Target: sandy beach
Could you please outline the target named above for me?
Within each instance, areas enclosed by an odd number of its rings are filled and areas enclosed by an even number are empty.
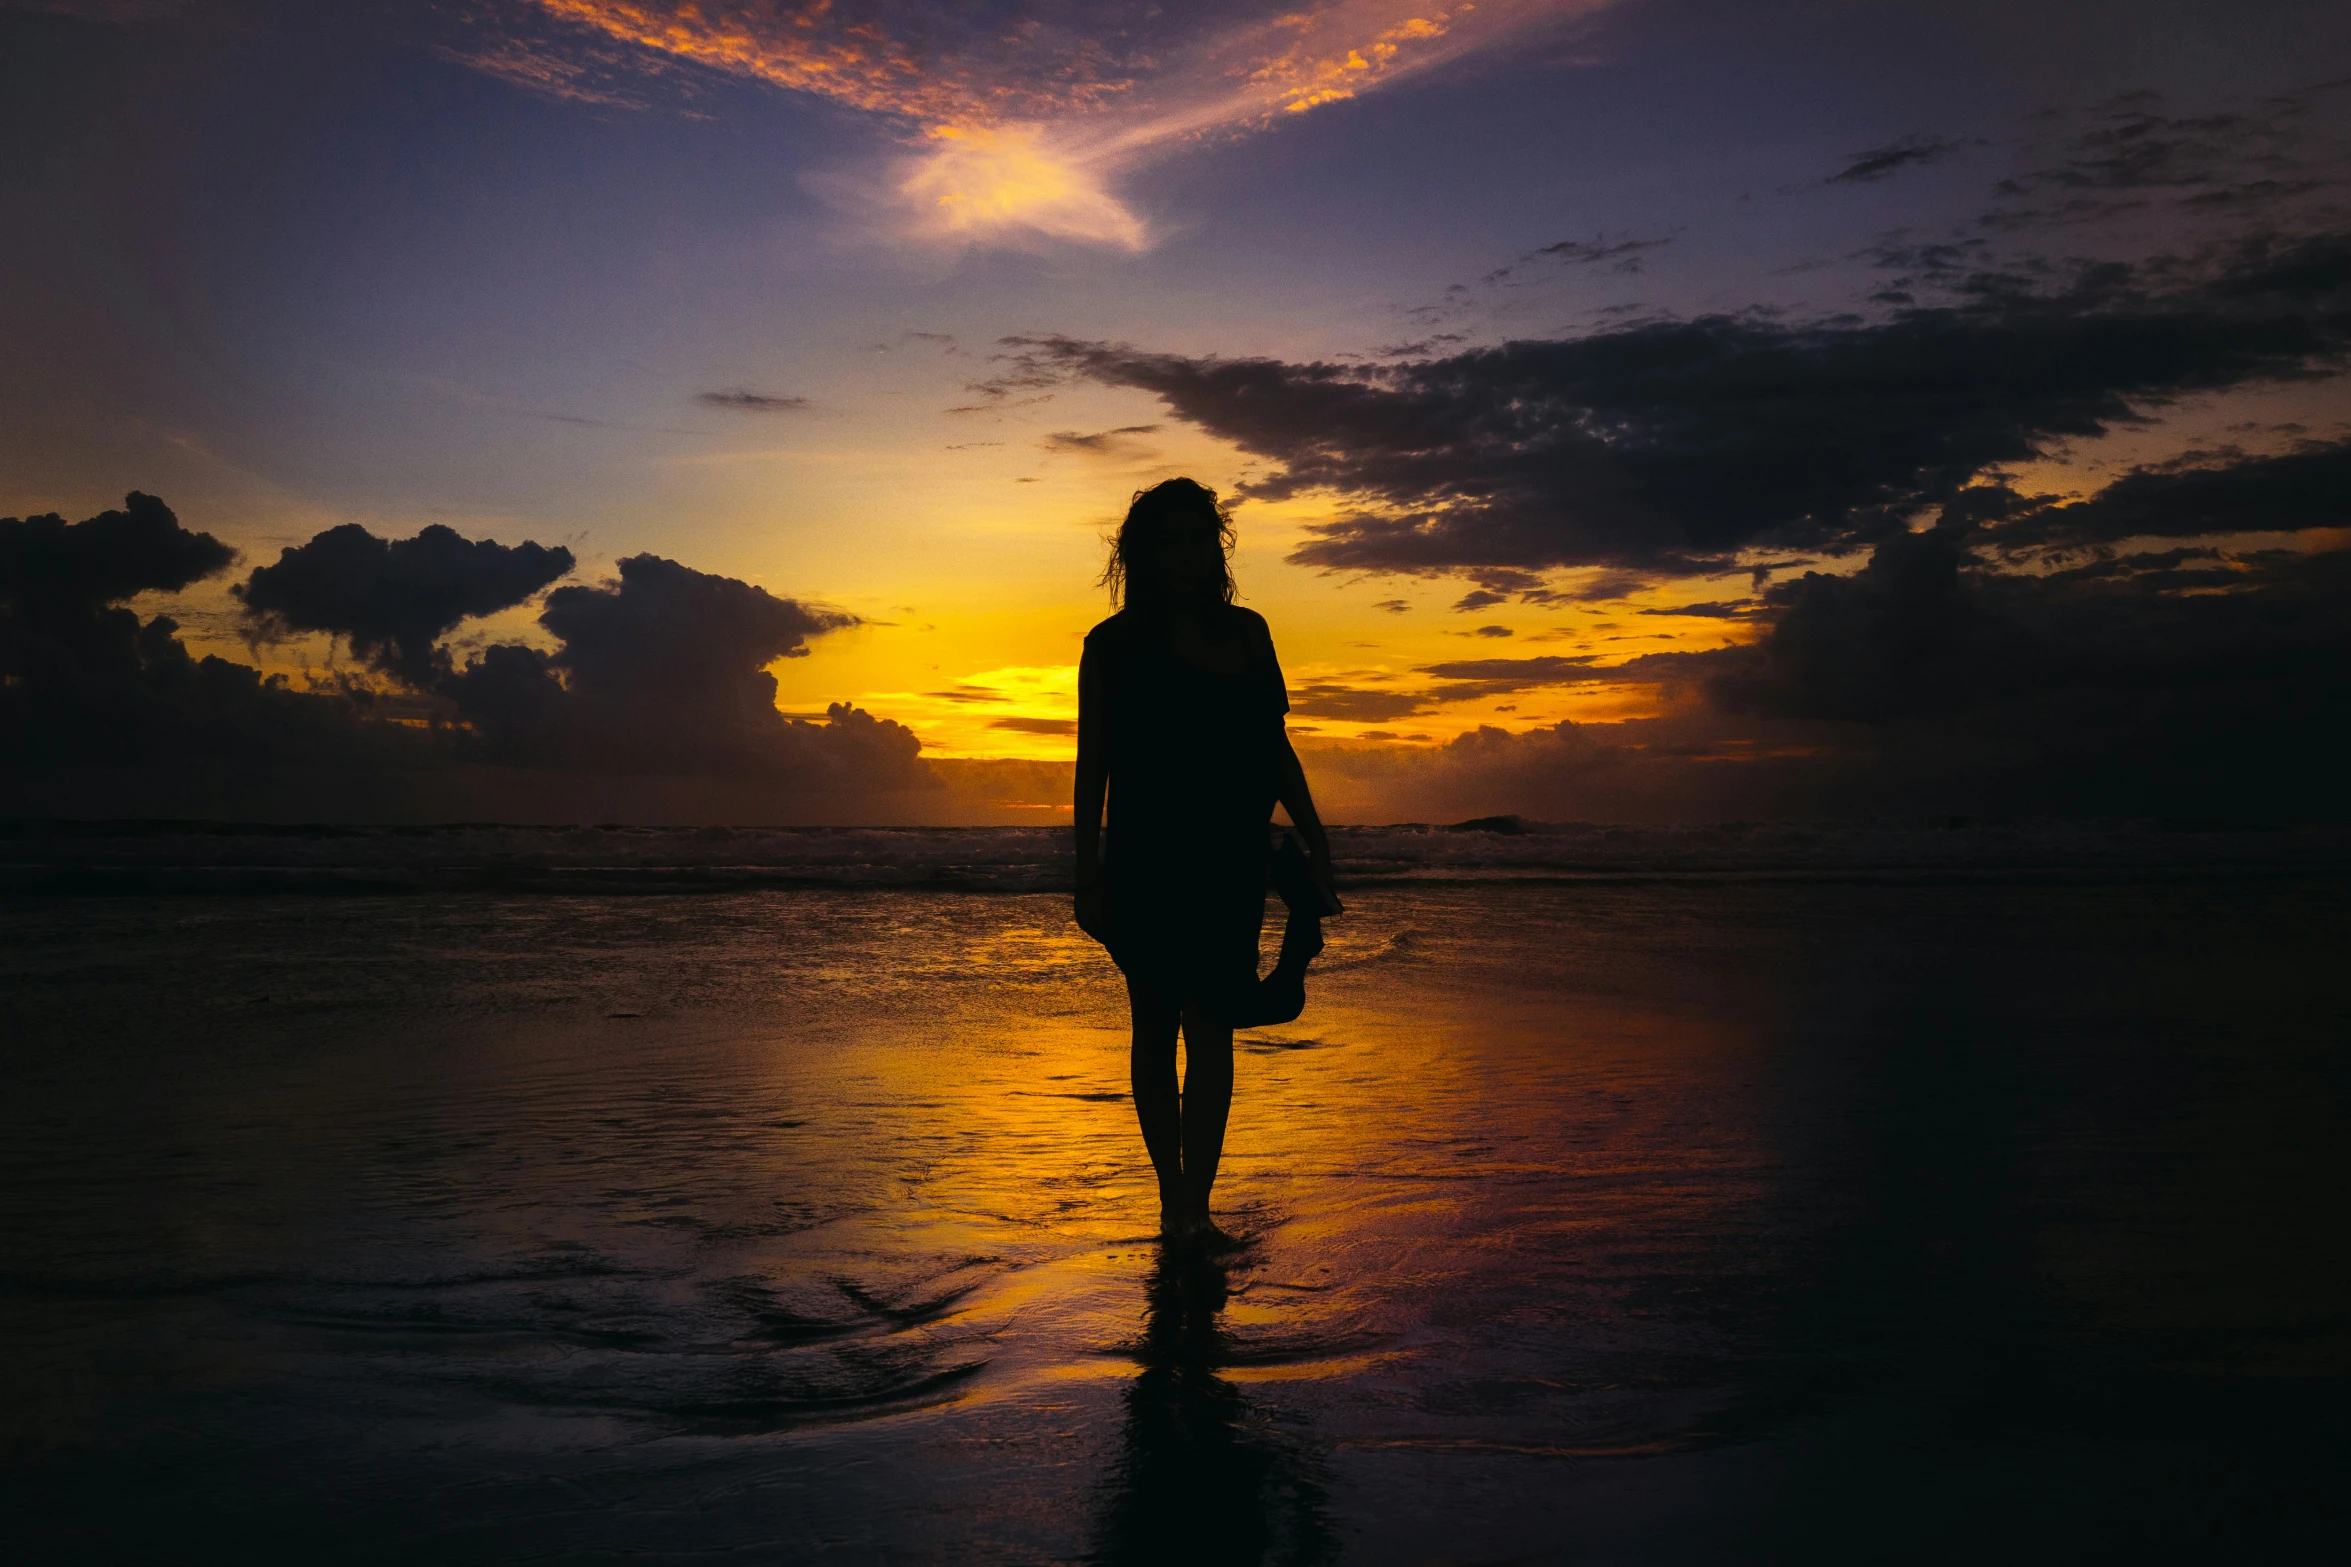
[[[5,1098],[6,1498],[26,1560],[113,1558],[194,1541],[347,1560],[1342,1561],[2078,1560],[2285,1539],[2341,1510],[2346,1074],[2331,963],[2345,933],[2344,881],[2262,874],[1389,885],[1356,891],[1300,1022],[1246,1038],[1219,1212],[1249,1244],[1219,1265],[1162,1258],[1124,1081],[1123,1003],[1114,972],[1049,895],[803,888],[688,896],[18,897],[0,905],[14,1028]]]

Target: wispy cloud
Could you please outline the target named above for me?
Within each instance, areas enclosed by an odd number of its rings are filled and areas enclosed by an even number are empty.
[[[716,72],[814,96],[880,117],[908,150],[883,190],[907,231],[948,240],[1003,240],[1023,234],[1137,250],[1152,243],[1151,226],[1119,194],[1120,180],[1143,163],[1204,138],[1238,136],[1372,91],[1542,25],[1556,25],[1606,9],[1617,0],[1314,0],[1293,10],[1229,2],[1167,7],[1140,0],[1015,0],[967,6],[888,0],[510,0],[505,10],[482,14],[481,45],[463,56],[482,70],[556,96],[622,106],[637,101],[627,73]]]
[[[732,411],[763,414],[805,411],[811,407],[810,400],[806,396],[768,394],[741,388],[727,390],[704,391],[696,395],[695,401],[703,405]]]
[[[1157,455],[1156,450],[1137,438],[1155,433],[1162,428],[1156,423],[1115,428],[1094,433],[1056,432],[1043,437],[1038,444],[1048,452],[1116,461],[1140,460]]]
[[[1844,169],[1826,179],[1825,184],[1851,184],[1874,183],[1906,170],[1940,162],[1957,152],[1984,144],[1980,138],[1955,139],[1926,134],[1914,134],[1885,145],[1854,154]]]

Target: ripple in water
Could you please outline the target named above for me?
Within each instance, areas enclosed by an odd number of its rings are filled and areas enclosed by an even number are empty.
[[[2347,1371],[2343,1007],[2327,978],[2348,923],[2339,879],[2263,877],[1985,886],[1845,882],[1369,887],[1354,894],[1300,1023],[1246,1035],[1219,1216],[1242,1244],[1218,1261],[1163,1256],[1126,1093],[1122,1001],[1112,973],[1051,898],[829,888],[670,898],[437,893],[390,898],[18,898],[0,906],[14,1038],[0,1110],[0,1319],[11,1345],[3,1497],[30,1559],[106,1558],[213,1541],[339,1560],[669,1558],[1364,1562],[2086,1554],[2202,1538],[2251,1551],[2324,1514],[2345,1452],[2332,1390]]]

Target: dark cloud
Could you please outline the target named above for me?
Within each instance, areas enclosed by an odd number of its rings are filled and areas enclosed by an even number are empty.
[[[1826,184],[1861,184],[1882,180],[1906,169],[1921,167],[1937,163],[1966,148],[1983,145],[1980,140],[1947,138],[1934,135],[1919,134],[1903,137],[1892,143],[1856,154],[1843,170],[1825,180]]]
[[[275,565],[258,568],[233,590],[257,628],[266,633],[328,632],[347,638],[355,654],[417,687],[429,686],[448,661],[436,645],[458,623],[522,603],[574,567],[570,550],[528,542],[508,548],[492,540],[468,541],[448,526],[431,525],[409,540],[382,540],[355,523],[321,532],[301,547],[285,547]]]
[[[1814,815],[1860,801],[1865,812],[1871,801],[1843,787],[1838,760],[1819,753],[1817,726],[1755,720],[1728,723],[1710,714],[1677,714],[1666,718],[1602,724],[1558,723],[1515,732],[1487,725],[1435,746],[1302,746],[1325,815],[1335,820],[1396,819],[1438,821],[1513,813],[1554,820],[1700,822]]]
[[[1753,647],[1701,655],[1708,698],[1726,711],[1872,722],[1998,706],[2066,690],[2123,694],[2231,686],[2249,701],[2254,687],[2351,686],[2351,555],[2264,551],[2231,557],[2213,549],[2152,552],[2045,575],[1991,572],[1969,548],[1966,529],[1940,527],[1882,542],[1864,569],[1847,577],[1810,573],[1767,592],[1768,630]]]
[[[147,591],[178,591],[229,566],[235,553],[211,535],[184,530],[171,510],[154,496],[132,492],[122,508],[71,524],[55,513],[20,519],[0,519],[0,598],[16,616],[76,617]]]
[[[1605,265],[1609,273],[1631,275],[1644,271],[1643,253],[1672,244],[1672,237],[1611,239],[1598,234],[1591,241],[1561,241],[1521,254],[1514,263],[1491,271],[1480,280],[1488,287],[1500,286],[1529,263],[1547,260],[1574,266]],[[1456,285],[1448,291],[1448,304],[1407,313],[1429,319],[1444,313],[1467,303],[1463,286]],[[1461,334],[1447,334],[1433,341],[1463,341]]]
[[[1393,598],[1376,602],[1372,607],[1387,613],[1406,613],[1412,606],[1405,599]]]
[[[1435,677],[1440,683],[1429,692],[1435,701],[1451,701],[1485,698],[1540,688],[1590,683],[1608,678],[1606,672],[1594,670],[1592,656],[1552,656],[1511,659],[1482,659],[1450,661],[1418,668],[1419,673]]]
[[[1643,608],[1637,612],[1645,616],[1668,617],[1733,618],[1747,614],[1755,601],[1749,600],[1699,602],[1673,606]]]
[[[1151,449],[1134,438],[1155,433],[1162,427],[1158,423],[1115,428],[1090,434],[1075,432],[1056,432],[1042,438],[1038,444],[1047,451],[1093,457],[1126,458],[1147,453]]]
[[[446,528],[391,542],[349,527],[330,530],[249,577],[241,590],[248,612],[350,637],[396,684],[340,677],[302,687],[234,660],[191,655],[168,616],[143,620],[119,601],[150,590],[176,591],[226,568],[233,556],[217,539],[187,530],[153,497],[133,496],[125,510],[70,525],[52,516],[0,522],[0,813],[146,814],[323,819],[730,820],[871,819],[890,798],[937,787],[906,728],[837,703],[822,724],[785,718],[764,665],[855,619],[648,555],[621,562],[617,582],[550,592],[539,621],[556,646],[496,645],[458,669],[434,638],[465,617],[525,598],[572,564],[567,552],[463,540]]]
[[[810,399],[804,396],[768,394],[741,388],[727,390],[705,391],[696,395],[695,401],[703,405],[739,412],[761,414],[799,412],[812,407]]]
[[[1509,730],[1487,727],[1425,751],[1306,749],[1318,796],[1336,820],[1374,806],[1386,815],[1432,819],[1507,809],[1554,819],[1680,821],[1787,818],[2088,817],[2275,824],[2343,821],[2351,732],[2351,554],[2236,559],[2214,573],[2152,557],[2070,581],[2038,582],[1936,561],[1944,540],[1887,551],[1860,578],[1816,581],[1781,607],[1778,626],[1756,649],[1645,657],[1603,675],[1680,683],[1687,695],[1659,718]],[[1937,629],[1916,635],[1903,622],[1923,612]]]
[[[1616,678],[1614,671],[1596,668],[1592,655],[1460,660],[1418,667],[1415,672],[1433,680],[1417,692],[1353,684],[1343,681],[1316,682],[1291,689],[1292,710],[1300,716],[1377,724],[1434,710],[1439,704],[1491,698],[1529,690],[1606,681]],[[1657,676],[1642,674],[1634,678],[1643,684]]]
[[[1198,358],[1058,337],[1014,340],[1019,375],[1086,379],[1149,391],[1179,417],[1277,464],[1281,471],[1240,488],[1248,496],[1280,499],[1314,489],[1339,493],[1358,505],[1293,553],[1299,563],[1338,569],[1425,573],[1599,565],[1654,572],[1720,569],[1745,547],[1849,548],[1882,538],[1918,509],[1947,501],[1988,467],[2030,459],[2056,440],[2094,436],[2185,395],[2333,370],[2351,342],[2351,238],[2245,242],[2222,259],[2085,266],[2046,287],[1992,286],[1951,305],[1803,324],[1727,315],[1637,325],[1567,340],[1514,342],[1422,363],[1385,366]]]
[[[1649,239],[1624,239],[1613,241],[1598,237],[1591,241],[1563,241],[1541,247],[1529,253],[1529,259],[1543,256],[1574,265],[1590,265],[1619,260],[1668,245],[1672,242],[1669,236]]]
[[[2095,537],[2259,534],[2294,516],[2325,527],[2329,448],[2127,476],[2085,501],[2061,505],[1986,486],[1959,495],[1932,528],[1888,534],[1850,575],[1811,571],[1763,591],[1749,613],[1753,642],[1694,653],[1649,653],[1604,668],[1589,657],[1460,660],[1420,667],[1431,705],[1586,683],[1654,684],[1667,713],[1656,719],[1477,733],[1408,757],[1316,752],[1317,793],[1435,815],[1496,808],[1605,819],[1912,814],[2072,815],[2281,822],[2343,820],[2351,755],[2351,550],[2252,548],[2210,542],[2128,552],[2064,537],[2028,570],[2006,569],[2019,536],[2047,540],[2047,518],[2096,519]]]
[[[635,772],[826,772],[838,759],[819,755],[808,723],[788,720],[775,708],[776,682],[764,667],[780,658],[804,656],[810,637],[856,623],[855,618],[771,595],[765,589],[647,554],[620,561],[617,581],[551,591],[538,621],[561,645],[552,653],[516,644],[491,647],[440,683],[496,755],[538,764]],[[871,736],[877,763],[899,749],[910,768],[917,745],[903,727],[889,723]]]
[[[1843,785],[1892,805],[2121,814],[2165,813],[2332,820],[2344,812],[2339,782],[2351,745],[2351,552],[2193,547],[2098,557],[2065,570],[1997,571],[1987,556],[2010,524],[1960,512],[1933,528],[1882,540],[1863,569],[1847,577],[1811,572],[1766,591],[1754,644],[1688,655],[1648,654],[1611,674],[1682,685],[1725,720],[1829,722]],[[2265,459],[2240,464],[2240,501],[2253,508],[2274,471]],[[2262,513],[2203,510],[2225,533],[2256,530]]]
[[[1453,661],[1420,667],[1419,672],[1454,681],[1503,682],[1497,689],[1519,690],[1569,679],[1581,679],[1590,677],[1592,660],[1589,656],[1566,656],[1549,655],[1531,658]]]
[[[2183,116],[2169,113],[2163,95],[2145,91],[2122,95],[2074,116],[2051,117],[2066,133],[2041,147],[2048,157],[2000,184],[2001,194],[2022,195],[2049,190],[2123,192],[2159,190],[2190,191],[2204,197],[2260,185],[2306,191],[2339,176],[2342,147],[2339,137],[2351,81],[2341,81],[2277,96],[2242,111]]]
[[[1705,689],[1716,706],[1734,712],[1871,721],[1962,706],[1989,670],[2013,653],[2012,628],[2001,627],[1978,591],[1962,581],[1962,566],[1971,563],[1957,530],[1938,529],[1922,534],[1899,534],[1879,544],[1866,568],[1848,578],[1812,572],[1769,590],[1770,625],[1758,644],[1716,659]]]
[[[1548,578],[1536,572],[1509,567],[1483,566],[1469,569],[1468,574],[1477,581],[1478,587],[1454,603],[1455,611],[1469,612],[1516,600],[1523,603],[1550,606],[1608,601],[1622,598],[1647,586],[1649,580],[1641,573],[1606,569],[1579,583],[1555,587]]]
[[[134,492],[124,507],[71,525],[56,515],[0,520],[0,759],[2,782],[33,772],[110,766],[158,776],[205,767],[251,764],[298,752],[373,757],[398,745],[373,745],[359,720],[363,705],[342,692],[302,695],[265,679],[254,668],[215,657],[193,658],[178,638],[178,624],[162,614],[144,621],[120,602],[147,591],[178,591],[228,568],[235,555],[215,537],[187,530],[159,499]]]
[[[1557,600],[1587,603],[1621,599],[1645,586],[1644,580],[1639,573],[1610,571],[1601,573],[1576,588],[1557,594]]]
[[[1410,341],[1382,346],[1375,351],[1376,356],[1382,358],[1408,358],[1423,357],[1433,349],[1449,346],[1467,341],[1466,333],[1442,333]]]
[[[2183,460],[2133,471],[2088,500],[2036,510],[2001,525],[1995,537],[2001,547],[2102,544],[2134,537],[2182,538],[2233,531],[2291,532],[2319,528],[2351,527],[2351,442],[2337,442],[2264,458],[2244,459],[2241,454],[2189,453]]]
[[[1076,734],[1076,720],[1015,716],[993,719],[987,727],[1019,732],[1063,736]]]
[[[1428,710],[1432,704],[1427,697],[1415,694],[1352,686],[1337,682],[1316,682],[1290,689],[1291,710],[1300,716],[1368,723],[1380,723]]]
[[[2044,114],[2022,152],[2018,171],[1993,187],[2002,203],[1977,219],[1980,227],[1993,232],[2016,232],[2102,222],[2166,209],[2183,217],[2259,215],[2270,222],[2323,201],[2351,175],[2351,81],[2338,81],[2276,96],[2238,110],[2194,115],[2173,114],[2160,94],[2136,91],[2078,113]]]

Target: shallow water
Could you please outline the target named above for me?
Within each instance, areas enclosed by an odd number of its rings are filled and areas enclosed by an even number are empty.
[[[1221,1267],[1164,1260],[1124,1085],[1123,997],[1056,897],[805,888],[691,896],[23,897],[0,902],[0,965],[13,1022],[0,1120],[0,1316],[9,1352],[0,1498],[25,1558],[106,1557],[208,1541],[324,1559],[1364,1562],[2122,1559],[2203,1544],[2238,1555],[2342,1519],[2351,1347],[2342,879],[2262,876],[1368,887],[1354,895],[1299,1023],[1246,1038],[1219,1211],[1249,1245]]]

